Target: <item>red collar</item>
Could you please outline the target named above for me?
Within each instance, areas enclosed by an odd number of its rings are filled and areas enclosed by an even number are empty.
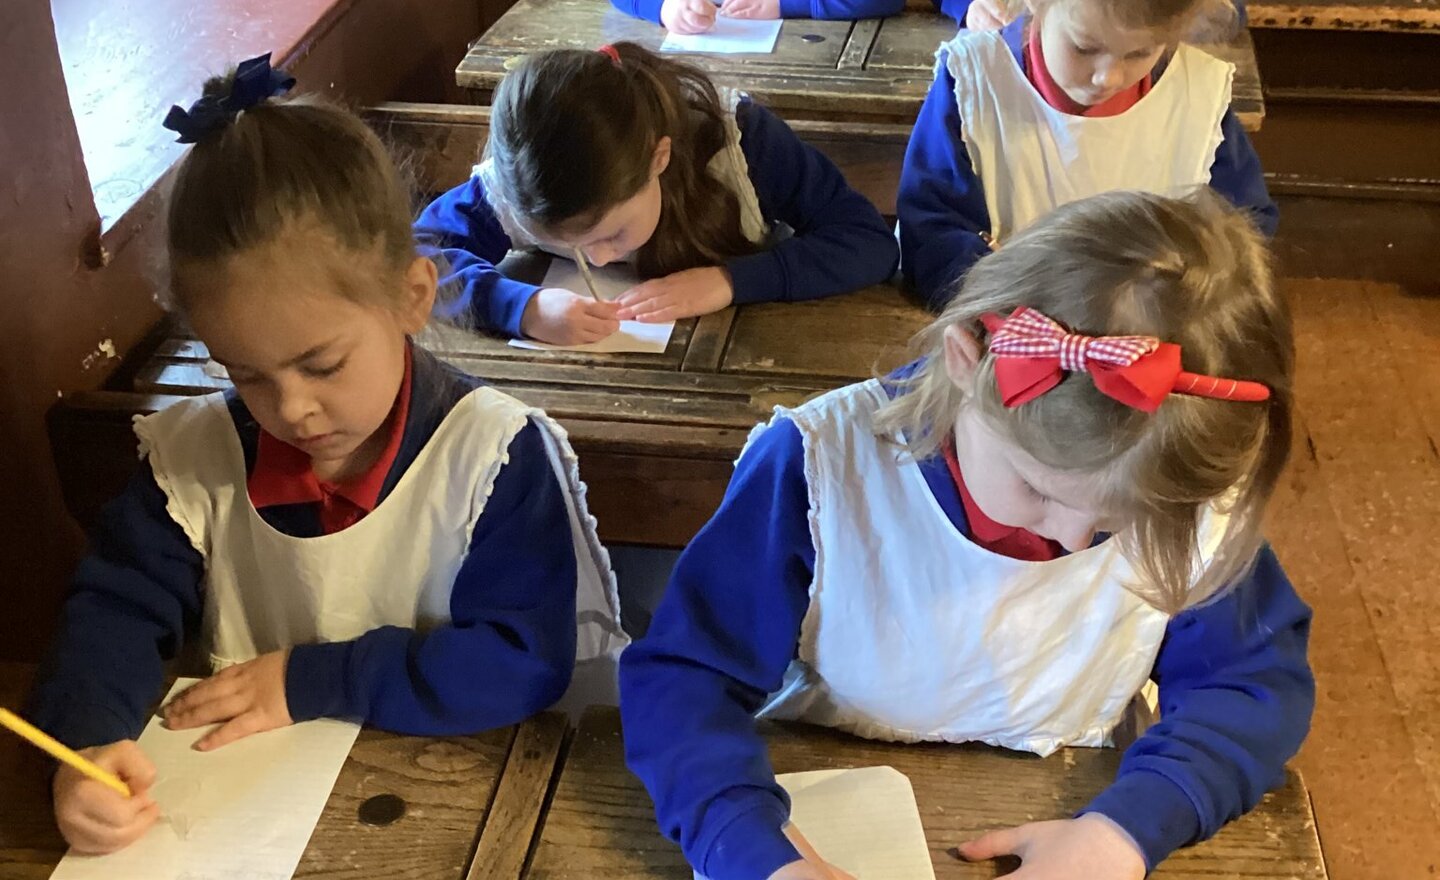
[[[1001,524],[986,516],[974,501],[963,480],[953,439],[942,445],[942,453],[951,476],[958,490],[972,541],[987,550],[1011,558],[1028,561],[1050,561],[1062,555],[1064,549],[1058,544],[1026,530]]]
[[[1152,86],[1152,75],[1148,74],[1133,86],[1099,104],[1087,106],[1073,101],[1053,79],[1044,61],[1037,27],[1031,27],[1024,48],[1024,57],[1027,76],[1047,104],[1067,114],[1088,117],[1103,117],[1119,115],[1132,107],[1148,93]]]
[[[282,505],[317,503],[321,505],[321,522],[323,531],[328,534],[352,524],[377,506],[387,477],[398,454],[407,420],[412,390],[412,350],[407,342],[402,383],[384,429],[388,431],[387,442],[378,458],[367,470],[348,479],[335,482],[320,481],[313,472],[310,456],[261,429],[258,439],[255,463],[247,482],[247,490],[252,504],[258,509]]]

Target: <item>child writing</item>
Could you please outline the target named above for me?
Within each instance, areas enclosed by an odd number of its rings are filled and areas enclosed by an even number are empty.
[[[202,643],[216,674],[171,701],[162,712],[169,728],[220,724],[196,744],[209,750],[254,733],[317,717],[341,717],[415,735],[470,732],[515,723],[559,700],[573,681],[598,679],[624,643],[608,562],[596,538],[565,435],[544,415],[442,363],[409,340],[426,324],[435,294],[435,266],[414,251],[408,195],[378,139],[352,113],[315,99],[276,100],[294,81],[269,67],[268,55],[245,62],[230,78],[214,80],[188,112],[175,108],[165,123],[194,146],[177,171],[168,211],[168,253],[174,301],[215,361],[227,367],[235,392],[186,400],[136,422],[144,462],[126,490],[103,514],[77,575],[30,708],[38,725],[133,785],[129,800],[65,767],[54,777],[55,815],[66,840],[80,853],[110,852],[138,839],[159,813],[147,793],[155,770],[134,742],[164,681],[163,663],[192,639]]]
[[[494,96],[489,140],[473,178],[431,203],[416,224],[417,238],[449,268],[441,286],[456,293],[444,310],[449,319],[468,317],[485,329],[562,345],[595,341],[616,331],[620,319],[662,322],[714,312],[734,303],[810,299],[855,290],[890,278],[898,255],[893,235],[873,205],[847,185],[837,168],[768,111],[740,94],[719,92],[699,70],[625,42],[596,51],[556,50],[529,56],[503,79]],[[629,260],[645,281],[608,303],[566,289],[545,289],[503,277],[494,266],[509,250],[536,245],[570,258],[577,251],[594,266]]]
[[[1061,204],[1111,189],[1135,189],[1175,196],[1206,184],[1248,212],[1265,234],[1274,234],[1278,213],[1267,192],[1259,161],[1230,104],[1233,66],[1179,40],[1208,22],[1235,19],[1227,0],[1025,0],[1030,14],[998,30],[964,30],[938,51],[935,80],[920,110],[905,157],[897,200],[903,275],[924,301],[939,310],[955,282],[976,260]]]
[[[1306,656],[1309,614],[1258,531],[1264,507],[1287,458],[1290,434],[1292,347],[1288,312],[1271,283],[1264,245],[1249,223],[1210,195],[1183,201],[1119,191],[1063,206],[975,266],[942,316],[917,338],[925,357],[888,378],[842,388],[776,417],[751,437],[719,511],[683,554],[648,633],[621,657],[621,700],[628,762],[652,793],[661,828],[709,880],[828,877],[826,865],[801,859],[786,832],[788,802],[773,776],[751,715],[798,719],[888,741],[977,741],[1046,755],[1064,746],[1103,746],[1147,679],[1158,683],[1161,718],[1124,753],[1117,779],[1074,819],[1032,824],[987,835],[961,848],[967,859],[1021,853],[1028,877],[1138,880],[1176,848],[1207,837],[1258,803],[1307,732],[1314,687]]]

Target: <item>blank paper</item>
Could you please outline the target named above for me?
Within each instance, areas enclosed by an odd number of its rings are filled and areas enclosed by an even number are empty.
[[[782,20],[756,20],[731,18],[718,15],[711,30],[702,34],[686,35],[668,33],[660,48],[663,52],[684,52],[730,54],[741,53],[768,54],[773,52],[782,26]]]
[[[777,780],[791,797],[791,820],[822,858],[861,880],[935,880],[934,870],[912,786],[907,776],[888,766],[815,771],[778,775]]]
[[[100,857],[66,854],[52,875],[52,880],[286,880],[292,877],[360,729],[356,724],[329,719],[314,720],[247,737],[210,752],[197,752],[190,747],[212,728],[172,731],[152,717],[138,743],[159,770],[157,782],[151,791],[161,808],[162,817],[141,840],[119,852]],[[197,680],[180,678],[170,692],[167,702]]]
[[[572,346],[551,345],[527,339],[511,339],[508,343],[513,347],[530,350],[605,353],[664,353],[674,329],[674,322],[656,323],[643,323],[635,321],[622,321],[618,332],[598,342]],[[611,301],[638,284],[640,279],[627,264],[613,264],[591,270],[600,299]],[[553,258],[541,286],[565,289],[589,297],[589,290],[577,265],[572,261],[557,256]]]

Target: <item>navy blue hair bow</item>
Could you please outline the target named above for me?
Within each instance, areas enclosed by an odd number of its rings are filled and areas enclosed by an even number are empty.
[[[237,67],[229,95],[224,97],[206,95],[192,103],[188,111],[178,106],[172,106],[163,122],[164,127],[179,134],[176,142],[184,144],[196,143],[209,134],[228,126],[241,111],[252,108],[268,98],[284,94],[295,85],[295,79],[282,71],[271,69],[269,53],[241,62]]]

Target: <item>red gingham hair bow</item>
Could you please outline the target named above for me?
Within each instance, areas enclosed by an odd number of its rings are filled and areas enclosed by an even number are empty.
[[[990,334],[989,349],[995,360],[995,371],[1004,406],[1013,408],[1041,396],[1060,383],[1066,372],[1088,372],[1100,392],[1122,403],[1145,412],[1154,412],[1170,392],[1228,400],[1259,402],[1269,398],[1269,389],[1261,383],[1199,375],[1181,370],[1180,346],[1144,336],[1113,336],[1091,337],[1069,332],[1048,316],[1024,306],[1005,318],[990,313],[981,318]]]

